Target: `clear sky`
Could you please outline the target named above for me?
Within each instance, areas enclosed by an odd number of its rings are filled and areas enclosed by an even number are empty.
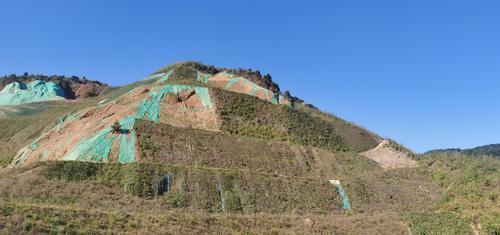
[[[392,138],[418,152],[436,148],[459,147],[464,148],[493,143],[500,143],[500,1],[423,0],[415,1],[396,0],[390,1],[355,0],[275,1],[264,0],[218,1],[118,1],[90,0],[58,1],[20,0],[0,2],[0,74],[22,73],[78,75],[116,85],[123,85],[140,79],[162,66],[176,61],[195,60],[219,66],[259,69],[262,73],[270,73],[282,88],[322,109],[365,127],[383,136]]]

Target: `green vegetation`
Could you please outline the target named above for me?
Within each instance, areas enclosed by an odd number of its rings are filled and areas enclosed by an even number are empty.
[[[330,213],[339,209],[339,200],[338,195],[328,182],[317,182],[309,178],[271,177],[266,174],[261,174],[243,171],[228,170],[213,168],[184,167],[161,164],[140,163],[134,164],[106,164],[56,161],[40,164],[40,170],[49,181],[41,181],[49,185],[62,181],[79,183],[83,186],[91,184],[96,188],[105,191],[113,191],[119,194],[126,193],[130,195],[156,201],[162,208],[169,208],[184,207],[193,210],[204,210],[210,212],[235,212],[256,213],[260,212],[275,213],[296,212],[307,213]],[[61,195],[53,195],[49,198],[41,198],[33,193],[31,197],[35,197],[37,201],[49,201],[59,199],[61,203],[79,203],[74,200],[86,200],[81,196],[73,195],[74,199]],[[2,195],[2,200],[32,200],[28,194],[13,198],[12,193]],[[168,190],[162,192],[159,187],[165,175],[169,175]],[[4,190],[14,190],[11,186]],[[267,191],[269,187],[275,189]],[[265,188],[267,193],[262,193]]]
[[[153,74],[165,73],[172,70],[182,70],[179,73],[183,79],[188,78],[192,78],[193,72],[196,73],[196,71],[212,75],[219,73],[224,71],[234,75],[243,77],[266,89],[268,89],[274,92],[279,92],[280,90],[279,86],[272,79],[271,74],[266,74],[262,76],[259,70],[254,71],[250,69],[233,69],[218,67],[211,65],[205,65],[200,62],[192,61],[188,61],[186,62],[181,62],[169,65],[158,70]],[[193,75],[196,77],[196,74]]]
[[[138,119],[134,126],[137,137],[138,152],[143,162],[157,162],[180,165],[189,165],[246,170],[268,174],[277,173],[281,175],[294,176],[319,175],[318,168],[322,168],[322,159],[331,161],[335,154],[327,151],[315,151],[309,147],[303,147],[281,142],[248,137],[243,137],[188,128],[179,128],[164,124],[158,124]]]
[[[104,89],[109,85],[93,80],[88,80],[85,76],[81,78],[77,76],[71,76],[55,75],[49,76],[43,75],[39,75],[24,73],[23,75],[19,75],[13,74],[6,76],[0,77],[0,90],[9,84],[16,81],[24,83],[29,83],[33,81],[38,80],[46,82],[53,82],[61,87],[63,90],[67,99],[75,99],[75,92],[72,87],[75,84],[84,84],[93,85]],[[95,89],[92,95],[86,97],[91,97],[95,96],[97,92]]]
[[[474,158],[458,153],[447,154],[436,154],[426,155],[422,158],[422,162],[424,173],[429,174],[441,187],[446,189],[445,194],[435,206],[435,210],[452,213],[471,224],[481,224],[483,230],[490,234],[500,234],[500,212],[498,209],[500,190],[500,160],[488,157],[480,158]]]
[[[500,144],[492,144],[490,145],[481,146],[474,148],[461,150],[463,149],[443,149],[433,150],[426,153],[427,154],[448,153],[461,153],[467,155],[476,157],[480,157],[487,156],[500,158]]]
[[[290,141],[302,145],[319,147],[330,150],[341,151],[349,149],[343,138],[337,134],[335,127],[329,123],[321,119],[308,114],[302,111],[281,105],[274,105],[251,96],[226,91],[218,89],[213,89],[212,92],[216,101],[217,111],[221,121],[221,129],[228,133],[267,139],[275,139],[285,141]]]
[[[459,218],[453,214],[449,213],[443,213],[421,212],[415,212],[408,215],[409,225],[411,230],[413,234],[420,235],[434,234],[438,235],[455,235],[462,234],[466,235],[471,233],[469,225]]]
[[[500,234],[498,203],[500,186],[499,159],[489,157],[470,157],[459,153],[431,154],[416,157],[411,151],[393,141],[390,147],[414,156],[421,167],[397,169],[385,171],[373,161],[357,154],[377,146],[381,139],[376,134],[305,104],[288,92],[283,95],[294,102],[295,106],[275,105],[251,96],[221,90],[196,80],[198,72],[213,74],[224,71],[246,78],[269,89],[279,89],[270,75],[261,75],[259,71],[219,68],[194,62],[185,62],[169,66],[157,72],[173,71],[165,84],[183,84],[207,87],[218,118],[217,122],[220,132],[178,127],[144,120],[134,120],[133,128],[128,122],[115,123],[112,128],[118,134],[123,127],[136,135],[129,143],[134,143],[134,163],[126,164],[110,163],[106,164],[72,161],[54,161],[38,162],[12,169],[0,168],[0,233],[70,233],[149,233],[286,234],[290,233],[309,234],[330,232],[337,234],[402,234],[410,231],[414,234],[470,234],[473,229],[486,234]],[[90,97],[70,104],[53,102],[35,105],[26,111],[22,108],[7,110],[0,120],[0,166],[6,166],[20,148],[29,144],[42,133],[61,123],[65,116],[87,107],[113,101],[118,97],[141,86],[154,84],[158,80],[152,79],[138,82],[124,87],[108,89],[97,97]],[[340,195],[328,180],[340,180],[351,206],[350,212],[342,211]],[[494,152],[495,146],[489,146],[476,153]],[[144,117],[158,112],[152,109],[144,109]],[[121,148],[115,143],[109,142],[110,147]]]
[[[336,134],[342,137],[346,144],[354,151],[361,152],[369,150],[377,146],[381,139],[379,136],[372,132],[355,124],[346,121],[331,114],[323,112],[315,108],[302,104],[297,104],[293,107],[296,109],[307,113],[312,116],[319,118],[331,124],[335,128]]]
[[[200,62],[192,61],[187,61],[185,62],[181,62],[168,65],[156,71],[154,74],[165,73],[174,69],[183,68],[187,68],[192,70],[214,75],[215,74],[221,71],[220,70],[220,69],[212,65],[206,65]]]

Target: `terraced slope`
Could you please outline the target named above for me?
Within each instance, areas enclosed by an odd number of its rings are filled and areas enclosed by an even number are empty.
[[[383,234],[468,234],[474,230],[491,233],[499,230],[494,208],[497,196],[498,174],[496,164],[488,159],[475,159],[465,162],[460,158],[449,161],[438,156],[404,158],[404,164],[392,161],[392,157],[410,156],[409,151],[360,127],[301,104],[292,103],[281,95],[278,85],[252,71],[224,69],[189,62],[171,65],[136,83],[102,93],[99,97],[78,99],[71,105],[60,103],[48,104],[39,112],[8,110],[5,118],[0,118],[1,153],[12,153],[20,149],[7,168],[0,168],[0,233],[145,233],[286,234],[290,233]],[[475,166],[466,179],[461,179],[455,167],[468,164]],[[477,186],[478,191],[458,188],[456,182]],[[387,158],[398,167],[383,167]],[[485,177],[473,177],[476,172]]]
[[[141,119],[183,127],[187,127],[267,139],[286,141],[307,146],[312,146],[329,150],[342,151],[351,150],[345,136],[337,134],[337,127],[330,122],[293,108],[289,104],[280,94],[263,88],[241,77],[235,77],[225,71],[211,75],[183,66],[153,76],[120,95],[103,100],[96,105],[88,107],[74,113],[60,116],[57,124],[19,151],[11,166],[17,166],[43,160],[73,160],[99,162],[115,162],[128,163],[140,161],[142,157],[137,144],[134,126],[136,120]],[[121,127],[120,133],[113,133],[111,127],[117,120]],[[366,138],[376,144],[376,138],[366,134]]]

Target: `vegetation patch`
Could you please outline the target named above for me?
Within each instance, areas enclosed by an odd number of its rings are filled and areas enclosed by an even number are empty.
[[[423,235],[430,234],[447,234],[451,235],[460,234],[470,234],[471,230],[468,224],[457,216],[451,213],[444,213],[422,212],[417,212],[413,213],[409,213],[407,216],[409,222],[409,226],[413,234]]]
[[[335,127],[330,123],[299,110],[283,105],[274,105],[251,96],[226,91],[218,89],[213,89],[212,91],[216,100],[217,107],[217,111],[221,120],[221,129],[225,132],[240,135],[268,139],[275,139],[284,141],[288,141],[307,146],[313,146],[336,151],[344,151],[348,149],[343,138],[337,134]]]
[[[120,165],[122,164],[103,164],[71,162],[44,162],[42,165],[45,178],[52,180],[56,179],[71,182],[83,182],[97,184],[117,190],[123,191],[131,195],[143,198],[158,200],[162,205],[172,208],[184,207],[212,212],[245,212],[249,213],[266,212],[272,213],[297,212],[325,213],[338,210],[339,200],[338,195],[328,182],[320,182],[307,178],[289,178],[277,177],[249,172],[243,172],[204,168],[182,167],[167,165],[139,163]],[[168,190],[160,190],[160,186],[165,175],[170,175]]]
[[[431,176],[442,188],[446,189],[445,194],[435,206],[436,210],[452,213],[471,224],[480,224],[483,231],[489,234],[500,234],[500,212],[498,209],[500,190],[500,160],[490,157],[477,158],[457,153],[444,153],[442,154],[435,154],[425,155],[421,161],[423,171]]]

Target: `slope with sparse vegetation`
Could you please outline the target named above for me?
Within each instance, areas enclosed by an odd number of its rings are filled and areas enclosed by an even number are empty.
[[[469,234],[476,231],[486,234],[499,234],[499,158],[473,157],[459,153],[446,153],[418,155],[393,141],[385,140],[365,129],[319,110],[287,92],[282,93],[270,75],[261,75],[260,71],[220,68],[195,62],[184,62],[166,66],[146,79],[123,87],[105,89],[98,96],[78,99],[70,104],[63,102],[41,103],[4,109],[0,118],[0,165],[7,166],[19,149],[41,149],[32,156],[17,154],[19,159],[29,157],[31,161],[14,168],[0,168],[0,233],[30,234],[47,233],[127,233],[298,234],[323,233],[346,234],[437,234]],[[51,144],[51,151],[66,154],[62,149],[74,150],[53,140],[73,138],[76,132],[89,134],[72,144],[87,143],[83,152],[93,156],[81,156],[86,162],[44,156],[45,143]],[[374,149],[382,142],[384,148],[406,157],[413,164],[386,169],[361,153]],[[86,125],[88,129],[101,125],[106,129],[95,135],[79,128]],[[128,164],[118,163],[122,152],[130,153],[132,157]],[[50,130],[50,135],[38,137]],[[280,102],[283,96],[289,102]]]

